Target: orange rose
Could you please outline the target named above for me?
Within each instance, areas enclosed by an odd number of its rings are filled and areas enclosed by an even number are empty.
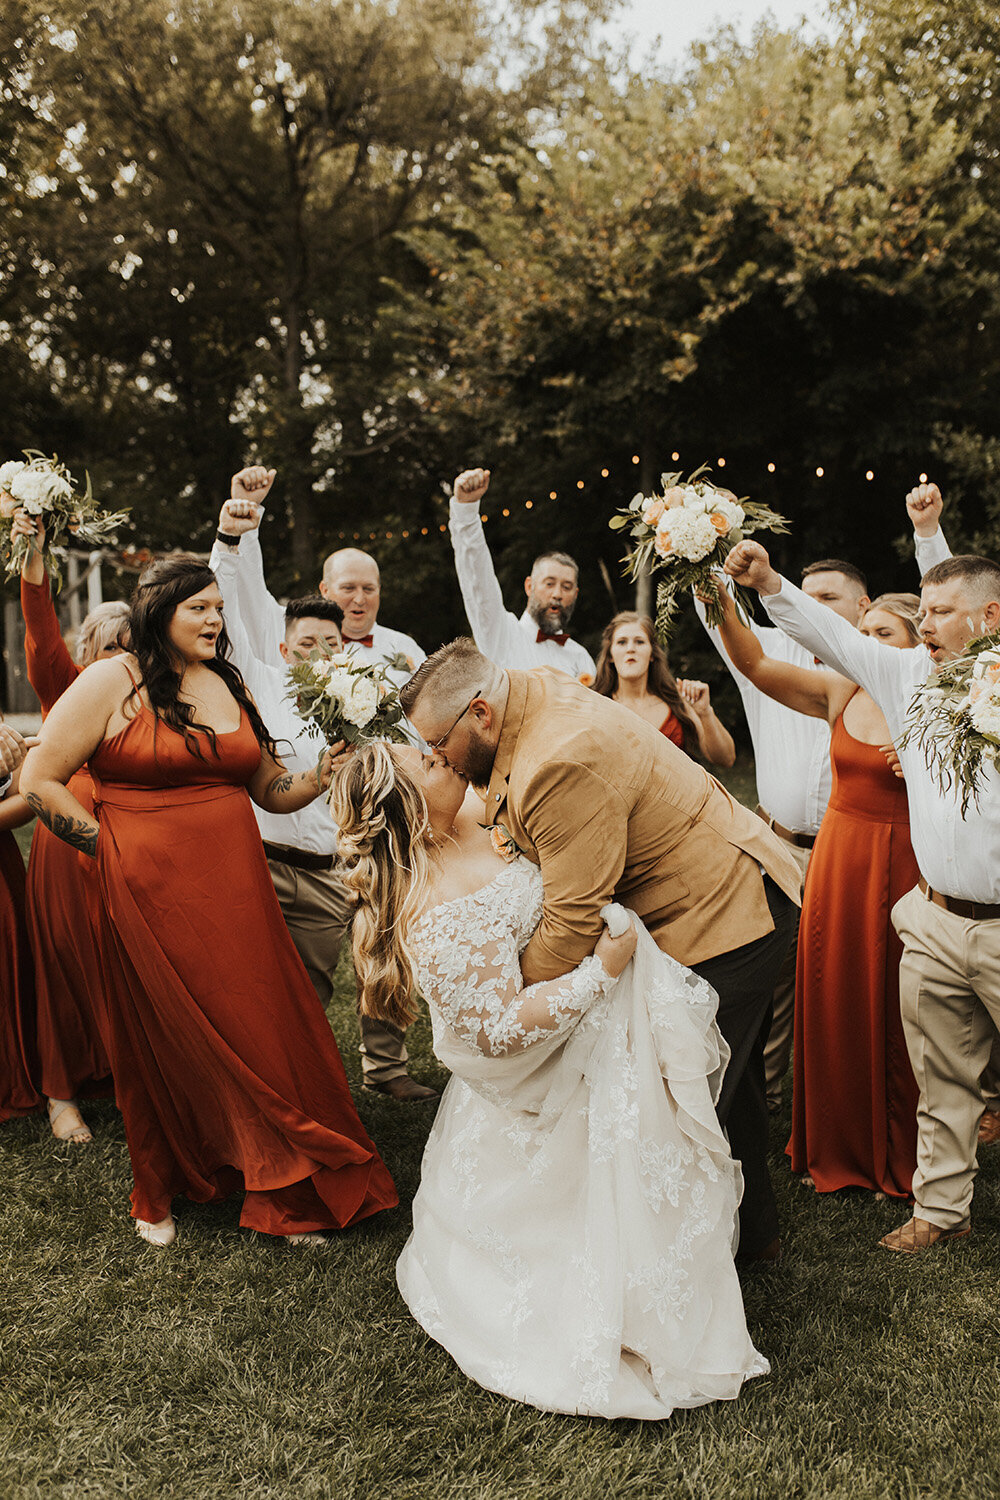
[[[592,687],[594,680],[594,678],[592,674],[586,672],[579,674],[579,680],[582,685],[586,687]]]
[[[709,517],[711,523],[717,532],[723,536],[727,534],[729,530],[729,523],[725,517],[719,513],[712,512]]]
[[[666,508],[675,508],[683,505],[685,492],[684,487],[675,485],[665,490],[663,498],[663,501]]]
[[[669,532],[658,530],[655,536],[654,543],[654,550],[659,556],[664,557],[670,556],[673,551],[673,545]]]
[[[0,515],[5,519],[11,519],[17,507],[17,502],[8,492],[4,491],[0,493]]]
[[[650,501],[642,511],[642,519],[645,524],[655,527],[660,518],[664,514],[666,507],[664,501],[660,499],[655,499]]]

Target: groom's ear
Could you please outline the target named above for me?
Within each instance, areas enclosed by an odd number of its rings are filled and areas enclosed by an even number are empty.
[[[469,713],[471,717],[475,719],[481,729],[488,732],[494,724],[494,717],[492,707],[485,698],[476,698],[470,705]]]

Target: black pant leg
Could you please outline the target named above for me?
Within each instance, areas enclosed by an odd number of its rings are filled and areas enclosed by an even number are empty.
[[[794,926],[795,906],[766,875],[765,890],[775,927],[772,932],[751,943],[694,966],[695,971],[715,988],[719,995],[718,1024],[732,1052],[717,1107],[720,1123],[727,1129],[733,1156],[741,1161],[745,1186],[740,1211],[740,1250],[751,1255],[767,1246],[778,1234],[777,1210],[767,1164],[768,1126],[764,1057],[774,987]]]

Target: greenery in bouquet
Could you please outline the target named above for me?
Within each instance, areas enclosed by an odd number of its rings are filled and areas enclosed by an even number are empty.
[[[379,739],[404,744],[412,743],[397,692],[381,665],[367,665],[357,660],[349,651],[333,652],[322,645],[291,665],[288,672],[289,695],[299,716],[318,730],[330,745],[340,741],[360,745]]]
[[[679,599],[694,589],[704,600],[709,624],[719,626],[723,618],[718,571],[733,546],[756,531],[788,532],[787,520],[764,504],[736,497],[731,491],[718,488],[703,477],[709,472],[706,464],[684,480],[679,470],[661,475],[662,494],[650,496],[637,493],[628,505],[616,513],[608,523],[613,530],[627,530],[633,544],[623,560],[626,575],[634,579],[647,572],[657,575],[656,631],[663,642],[668,638]],[[737,608],[747,621],[752,616],[752,594],[742,586],[732,585]]]
[[[985,769],[1000,766],[1000,631],[971,640],[963,652],[939,666],[916,692],[908,710],[906,727],[897,748],[915,745],[923,749],[926,763],[944,791],[959,789],[963,817],[971,800],[977,805]]]
[[[44,528],[42,559],[57,588],[62,580],[62,561],[70,544],[100,547],[114,540],[118,527],[127,520],[127,511],[107,512],[99,507],[93,496],[89,474],[82,494],[66,467],[54,456],[50,458],[28,449],[24,461],[9,461],[0,466],[0,558],[9,577],[18,575],[32,543],[29,537],[12,537],[12,523],[16,509],[40,521]]]

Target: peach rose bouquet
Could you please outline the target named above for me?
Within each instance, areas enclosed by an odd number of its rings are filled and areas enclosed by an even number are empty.
[[[934,669],[925,684],[918,689],[908,709],[906,728],[897,749],[914,743],[923,749],[926,762],[945,792],[955,786],[961,797],[961,809],[964,817],[970,801],[978,805],[983,779],[989,768],[1000,769],[1000,631],[971,640],[963,652]]]
[[[718,626],[722,621],[717,572],[734,544],[759,530],[788,531],[786,519],[766,506],[735,495],[710,483],[705,477],[709,470],[705,465],[685,480],[678,471],[661,476],[662,494],[650,496],[639,493],[609,520],[612,530],[627,530],[633,543],[623,560],[626,575],[634,579],[648,570],[658,575],[656,629],[662,641],[668,637],[679,598],[694,589],[704,600],[709,623]],[[751,617],[750,596],[746,590],[736,588],[736,604],[745,618]]]
[[[11,461],[0,465],[0,558],[9,577],[19,573],[30,546],[30,538],[11,535],[14,514],[19,508],[44,526],[43,561],[56,587],[61,581],[61,562],[72,542],[95,548],[113,540],[118,527],[127,520],[128,512],[104,512],[94,499],[89,477],[81,494],[69,470],[56,459],[28,450],[23,461]]]

